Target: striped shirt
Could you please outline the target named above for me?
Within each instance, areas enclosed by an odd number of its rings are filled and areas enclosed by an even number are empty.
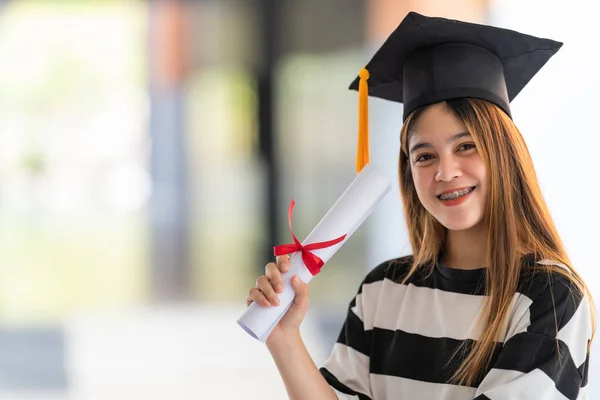
[[[463,270],[436,265],[428,276],[423,272],[415,274],[404,284],[400,283],[413,259],[409,256],[380,264],[366,276],[349,307],[346,319],[330,356],[319,370],[340,399],[460,400],[465,399],[517,400],[522,399],[550,400],[585,399],[588,376],[589,355],[587,349],[592,329],[588,299],[577,291],[567,278],[559,274],[531,273],[532,257],[525,257],[518,289],[514,296],[501,341],[496,343],[491,365],[471,387],[448,383],[463,359],[453,353],[462,343],[470,349],[480,335],[481,330],[476,323],[484,298],[485,269]]]

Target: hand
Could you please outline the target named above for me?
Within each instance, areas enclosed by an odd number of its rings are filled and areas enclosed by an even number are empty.
[[[265,275],[259,277],[256,282],[256,286],[250,289],[247,298],[247,306],[254,302],[263,307],[278,306],[280,303],[277,294],[283,292],[283,282],[281,274],[289,270],[289,256],[285,255],[276,257],[276,262],[272,262],[266,265],[265,270]],[[267,341],[273,341],[286,336],[291,333],[294,334],[299,333],[299,328],[308,308],[309,300],[309,286],[296,275],[291,280],[293,289],[296,294],[294,301],[286,313],[281,319],[270,335]]]

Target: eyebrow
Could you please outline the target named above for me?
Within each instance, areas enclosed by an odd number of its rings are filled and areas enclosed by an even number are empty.
[[[421,148],[433,148],[432,144],[423,142],[417,142],[417,143],[413,145],[410,149],[409,153],[412,153],[417,150]],[[464,137],[469,136],[470,136],[470,132],[463,132],[456,134],[451,137],[447,140],[447,143],[450,143]]]

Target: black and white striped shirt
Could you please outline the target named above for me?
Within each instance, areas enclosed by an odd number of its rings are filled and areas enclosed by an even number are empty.
[[[471,345],[479,338],[481,330],[474,329],[484,298],[485,269],[462,270],[436,265],[429,277],[422,273],[412,276],[406,284],[399,283],[412,262],[411,256],[380,264],[367,275],[349,306],[347,317],[331,355],[321,368],[321,372],[340,399],[460,400],[465,399],[517,400],[522,399],[550,400],[585,399],[589,360],[587,349],[592,330],[589,303],[566,278],[555,272],[550,278],[545,272],[527,273],[532,257],[525,257],[518,290],[515,294],[502,342],[497,342],[490,370],[482,374],[482,379],[471,387],[447,383],[462,360],[451,355],[464,340]]]

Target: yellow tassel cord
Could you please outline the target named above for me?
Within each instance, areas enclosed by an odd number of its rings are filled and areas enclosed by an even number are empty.
[[[367,81],[369,78],[369,71],[364,67],[359,73],[359,102],[358,125],[358,142],[356,162],[356,172],[358,175],[369,162],[369,144],[368,121],[368,86]]]

